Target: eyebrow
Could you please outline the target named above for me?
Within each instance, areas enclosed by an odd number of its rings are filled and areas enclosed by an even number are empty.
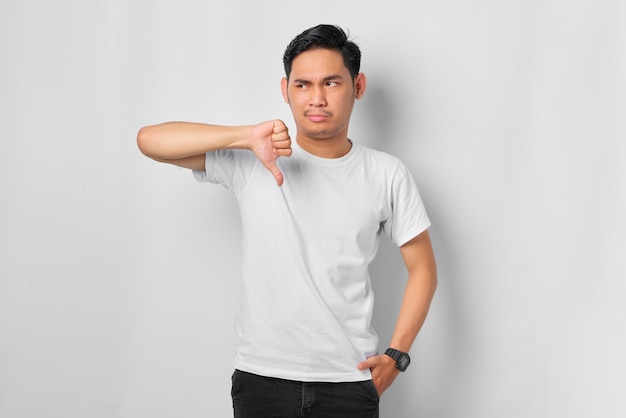
[[[338,80],[342,80],[343,78],[341,75],[337,74],[333,75],[331,75],[324,78],[323,79],[322,81],[325,82]],[[293,83],[311,83],[311,81],[307,79],[299,78],[293,80]]]

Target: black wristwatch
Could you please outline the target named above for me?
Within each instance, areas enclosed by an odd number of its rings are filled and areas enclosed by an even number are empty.
[[[402,372],[406,370],[410,363],[410,358],[409,354],[392,348],[388,348],[384,353],[389,356],[396,361],[396,368]]]

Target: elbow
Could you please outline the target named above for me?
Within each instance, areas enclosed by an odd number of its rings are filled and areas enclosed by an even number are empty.
[[[429,270],[430,282],[431,294],[433,294],[434,295],[438,287],[438,280],[437,265],[435,260],[433,256],[433,258],[431,263],[430,272]]]
[[[429,294],[432,299],[438,287],[438,281],[437,266],[433,257],[430,262],[426,266],[422,266],[423,268],[419,274],[418,272],[415,276],[422,277],[423,289],[425,293]]]
[[[141,128],[138,132],[136,141],[139,149],[144,155],[156,161],[164,161],[168,158],[164,154],[163,145],[159,139],[157,132],[153,126],[146,126]]]
[[[152,155],[151,148],[151,140],[149,132],[149,127],[142,127],[139,131],[137,135],[137,145],[140,151],[145,155],[149,157]]]

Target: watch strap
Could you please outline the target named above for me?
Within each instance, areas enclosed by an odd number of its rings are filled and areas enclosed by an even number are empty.
[[[401,371],[404,372],[408,366],[410,362],[410,356],[406,353],[392,348],[388,348],[384,353],[396,361],[396,368]]]

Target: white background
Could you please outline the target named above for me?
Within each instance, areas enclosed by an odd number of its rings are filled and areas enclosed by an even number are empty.
[[[172,119],[243,125],[281,117],[293,128],[290,112],[279,94],[283,49],[295,34],[318,23],[334,23],[348,29],[362,49],[369,90],[356,107],[350,134],[354,141],[400,156],[413,172],[433,222],[431,232],[438,260],[440,284],[429,318],[412,351],[413,363],[381,400],[382,416],[443,418],[626,417],[626,294],[624,254],[626,249],[626,5],[621,0],[453,0],[321,1],[1,0],[0,19],[0,418],[231,417],[230,376],[239,281],[240,226],[235,199],[219,186],[197,183],[186,170],[153,162],[140,154],[134,141],[139,127]],[[377,295],[375,325],[385,345],[395,320],[405,275],[398,251],[385,241],[372,269]]]

